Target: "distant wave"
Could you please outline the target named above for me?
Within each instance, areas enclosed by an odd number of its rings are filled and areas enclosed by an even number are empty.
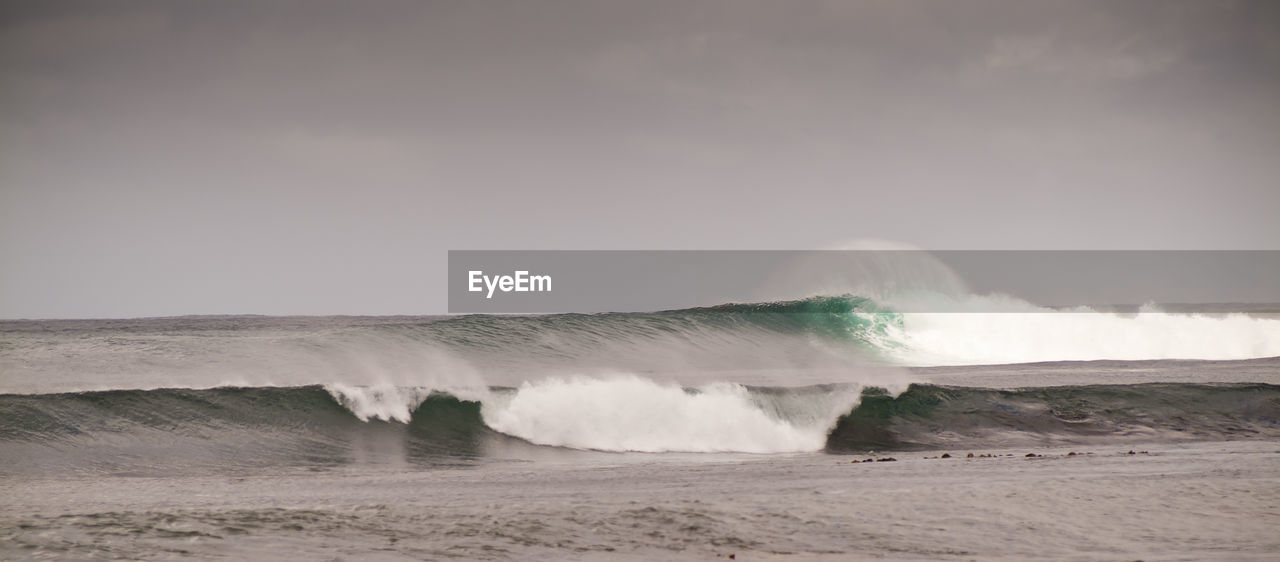
[[[1053,311],[1008,298],[972,296],[932,303],[924,309],[948,312],[898,312],[922,309],[920,303],[847,296],[829,296],[777,302],[737,304],[644,313],[626,313],[367,318],[256,318],[252,317],[149,319],[126,321],[0,322],[5,341],[0,347],[0,370],[13,373],[0,389],[19,392],[219,385],[256,386],[296,386],[333,381],[360,384],[383,382],[400,386],[515,385],[566,374],[638,373],[698,384],[726,380],[763,385],[798,385],[833,382],[876,383],[862,373],[864,367],[971,365],[1101,360],[1242,360],[1280,356],[1280,318],[1273,314],[1209,314],[1159,311],[1151,306],[1130,315],[1086,310]]]
[[[767,355],[770,349],[794,357],[797,353],[795,338],[804,338],[815,353],[840,354],[910,366],[991,364],[1112,359],[1133,360],[1174,359],[1233,360],[1280,356],[1280,318],[1242,314],[1172,313],[1148,306],[1133,314],[1098,312],[1083,306],[1067,310],[1051,310],[1006,297],[971,296],[957,301],[945,300],[930,304],[941,312],[895,312],[895,302],[882,303],[854,295],[762,303],[734,304],[648,313],[567,314],[515,317],[474,315],[455,318],[422,327],[432,338],[466,347],[490,346],[528,351],[534,354],[586,355],[594,347],[608,345],[641,354],[649,349],[645,343],[662,344],[670,354],[735,348],[747,355]],[[919,309],[918,302],[903,309]]]

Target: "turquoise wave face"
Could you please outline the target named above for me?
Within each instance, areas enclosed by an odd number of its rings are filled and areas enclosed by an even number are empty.
[[[802,300],[749,304],[732,304],[659,313],[679,317],[685,316],[731,326],[737,323],[744,323],[785,333],[807,333],[826,337],[863,342],[876,341],[888,337],[888,327],[902,328],[902,316],[866,298],[847,295],[832,297],[814,297]]]
[[[725,304],[716,306],[643,313],[558,314],[527,316],[468,315],[419,324],[411,328],[419,339],[442,343],[470,357],[507,353],[526,358],[556,357],[566,359],[589,357],[602,347],[614,347],[622,352],[614,356],[625,370],[628,352],[653,354],[646,344],[661,345],[665,354],[697,358],[714,355],[717,349],[734,355],[749,347],[765,360],[772,351],[782,366],[801,353],[821,353],[805,343],[817,340],[833,345],[825,350],[839,349],[842,357],[884,361],[883,351],[899,349],[904,316],[867,298],[845,295],[761,303]]]

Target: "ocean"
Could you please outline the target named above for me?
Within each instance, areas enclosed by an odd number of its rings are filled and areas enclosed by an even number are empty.
[[[303,559],[829,559],[1274,560],[1280,557],[1280,328],[1277,306],[1011,308],[1008,312],[898,313],[870,299],[848,295],[646,313],[368,317],[209,316],[112,320],[0,320],[0,559],[162,558]]]

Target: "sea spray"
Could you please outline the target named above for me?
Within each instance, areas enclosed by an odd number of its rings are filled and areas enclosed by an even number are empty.
[[[323,385],[336,401],[362,421],[373,419],[406,423],[410,421],[412,412],[431,394],[431,388],[414,387],[406,388],[384,385],[368,387],[354,386],[337,383]]]
[[[485,400],[489,393],[488,388],[464,387],[443,388],[427,387],[402,387],[386,384],[367,386],[358,386],[339,383],[330,383],[322,386],[337,402],[362,421],[374,419],[404,423],[409,423],[414,412],[433,394],[447,394],[459,399],[479,402]]]

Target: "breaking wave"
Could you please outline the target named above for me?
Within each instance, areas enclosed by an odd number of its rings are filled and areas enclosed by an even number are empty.
[[[456,462],[485,458],[496,446],[611,451],[760,453],[967,448],[1174,440],[1280,438],[1280,386],[1264,384],[1175,384],[1099,385],[1008,390],[914,385],[899,393],[854,385],[820,385],[804,387],[750,387],[726,383],[684,388],[630,375],[610,377],[549,379],[515,388],[485,388],[479,401],[421,388],[304,387],[129,390],[38,395],[0,395],[0,443],[9,453],[60,454],[62,459],[90,459],[99,465],[165,462],[243,467],[264,464],[340,464],[379,453],[376,444],[387,445],[385,453],[427,463]],[[12,469],[30,455],[6,454],[0,468]],[[113,455],[74,454],[83,449],[114,451]]]
[[[942,312],[899,312],[895,309],[920,310],[920,303],[882,302],[853,295],[776,302],[726,305],[649,313],[566,314],[520,317],[470,315],[421,326],[422,335],[469,351],[487,345],[515,351],[522,357],[589,358],[595,349],[608,349],[612,358],[641,366],[659,345],[666,356],[731,364],[735,353],[753,362],[811,366],[825,359],[858,359],[910,366],[968,365],[1113,359],[1130,360],[1184,359],[1233,360],[1280,356],[1280,319],[1272,315],[1166,312],[1151,304],[1131,313],[1102,312],[1084,306],[1061,311],[1040,307],[1008,297],[975,296],[929,303],[928,309]]]

